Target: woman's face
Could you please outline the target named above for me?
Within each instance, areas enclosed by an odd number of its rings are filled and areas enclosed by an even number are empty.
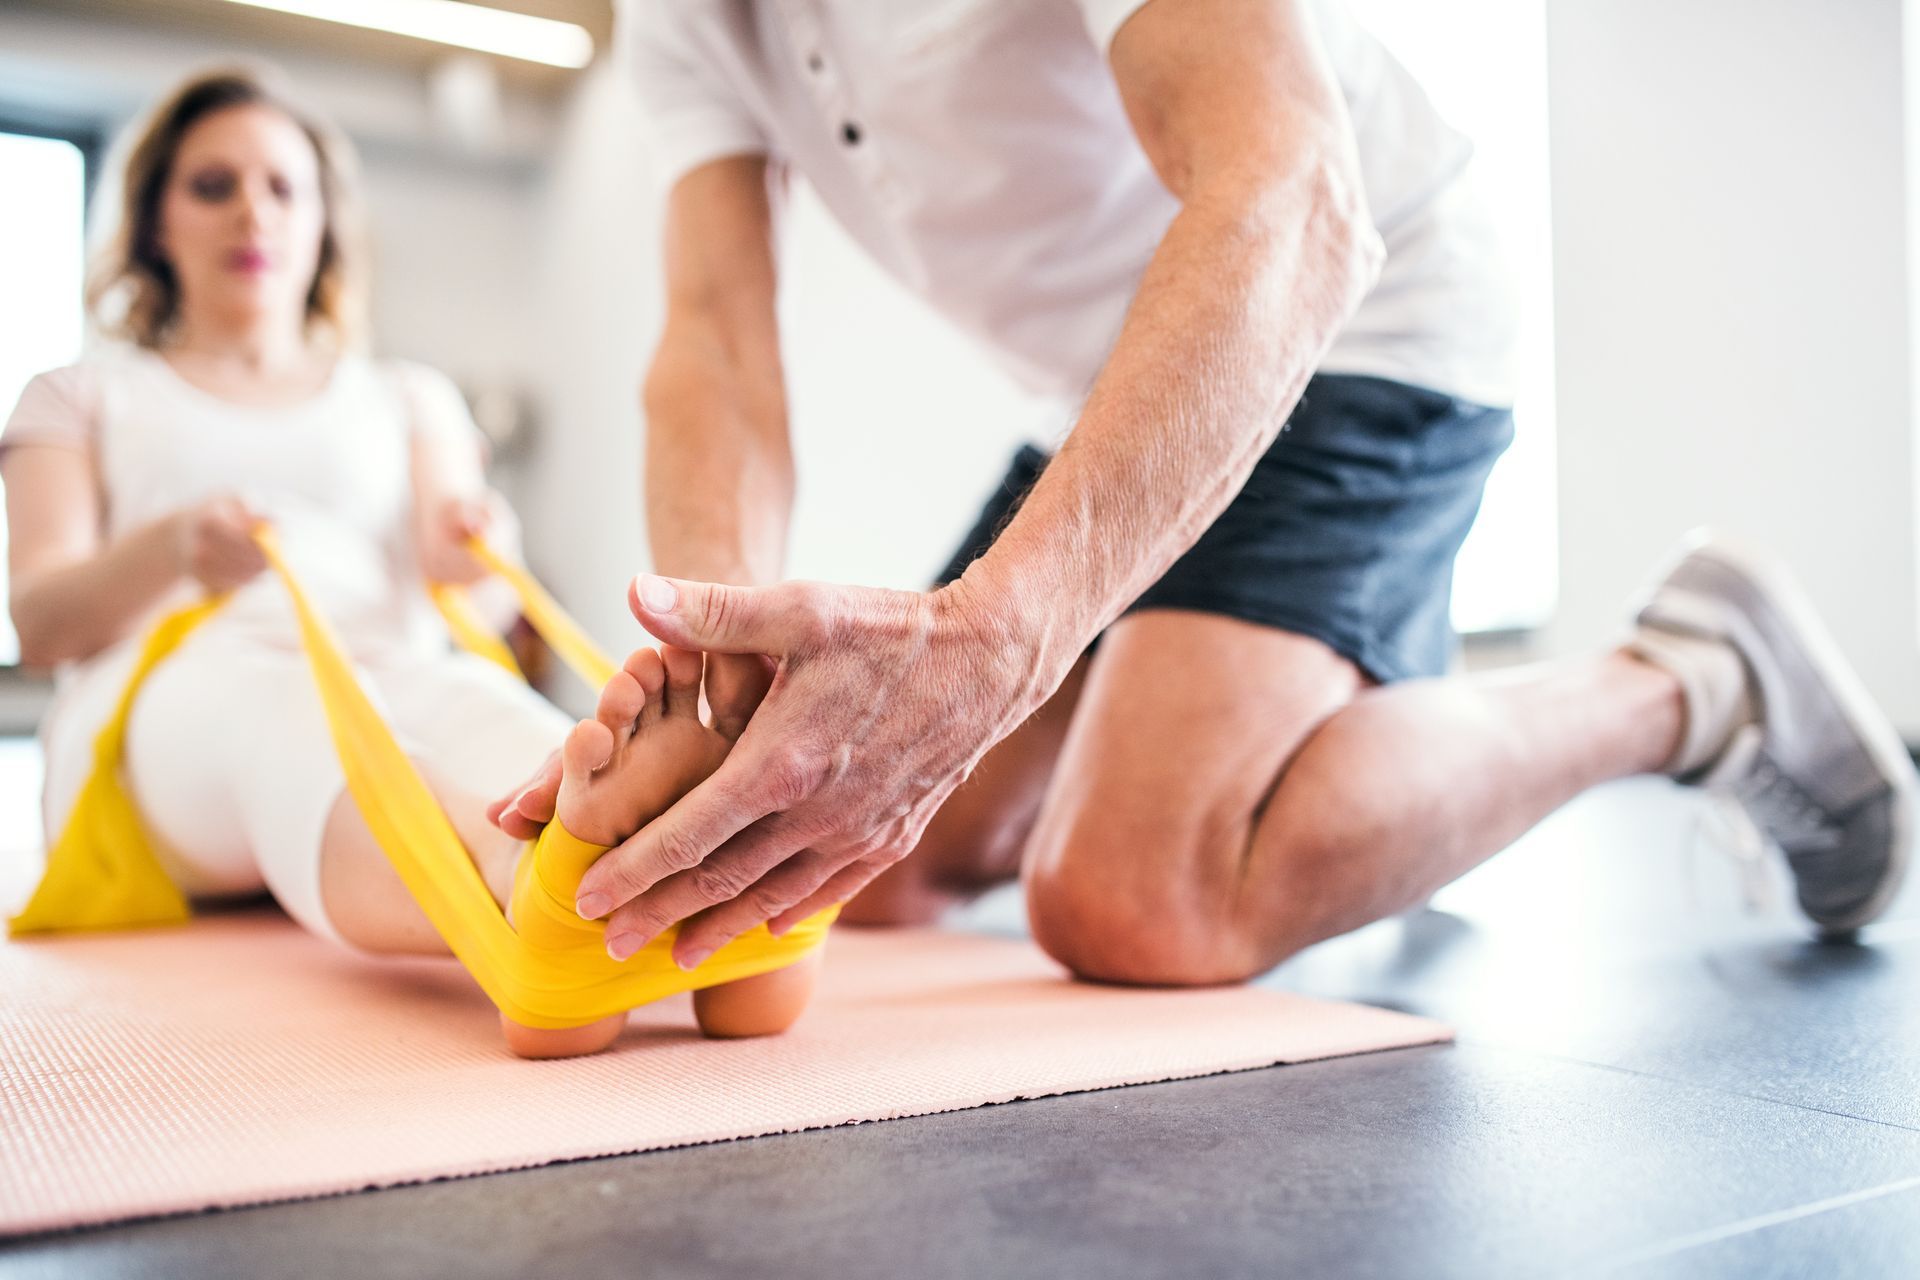
[[[179,281],[181,318],[189,322],[197,312],[214,312],[259,323],[304,323],[306,300],[315,275],[326,218],[317,153],[299,125],[272,107],[250,104],[218,110],[191,125],[178,146],[160,206],[159,245]]]

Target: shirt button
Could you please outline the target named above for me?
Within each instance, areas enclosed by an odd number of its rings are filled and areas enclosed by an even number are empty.
[[[856,146],[862,139],[862,130],[854,121],[845,121],[841,128],[841,136],[844,143],[848,146]]]

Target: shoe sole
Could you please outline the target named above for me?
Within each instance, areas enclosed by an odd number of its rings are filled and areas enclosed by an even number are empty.
[[[1920,779],[1907,749],[1839,647],[1803,589],[1780,560],[1772,555],[1743,547],[1717,536],[1703,535],[1685,555],[1705,559],[1748,581],[1763,600],[1780,615],[1808,655],[1840,706],[1841,712],[1894,792],[1892,816],[1892,843],[1886,875],[1865,904],[1850,915],[1834,921],[1813,920],[1822,937],[1835,938],[1850,935],[1882,915],[1903,886],[1910,860],[1916,810],[1920,805]]]

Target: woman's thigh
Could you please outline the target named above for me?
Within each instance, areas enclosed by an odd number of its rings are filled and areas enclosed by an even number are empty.
[[[428,764],[435,779],[483,800],[490,799],[524,782],[562,742],[575,721],[516,677],[492,663],[465,653],[373,663],[367,668],[398,737],[411,756]]]
[[[318,904],[318,849],[326,818],[344,787],[343,775],[309,666],[300,650],[208,633],[193,638],[149,675],[134,704],[127,727],[125,769],[128,786],[177,884],[192,896],[235,895],[269,888],[288,911],[315,932],[331,933]]]

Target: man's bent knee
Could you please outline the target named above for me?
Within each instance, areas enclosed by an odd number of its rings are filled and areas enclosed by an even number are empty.
[[[1232,886],[1210,886],[1195,860],[1169,856],[1160,873],[1146,878],[1136,870],[1119,874],[1113,863],[1114,844],[1108,842],[1100,859],[1068,855],[1037,860],[1026,878],[1028,913],[1035,940],[1048,954],[1082,979],[1135,985],[1194,986],[1239,983],[1264,972],[1307,943],[1291,943],[1283,920],[1246,921]]]

